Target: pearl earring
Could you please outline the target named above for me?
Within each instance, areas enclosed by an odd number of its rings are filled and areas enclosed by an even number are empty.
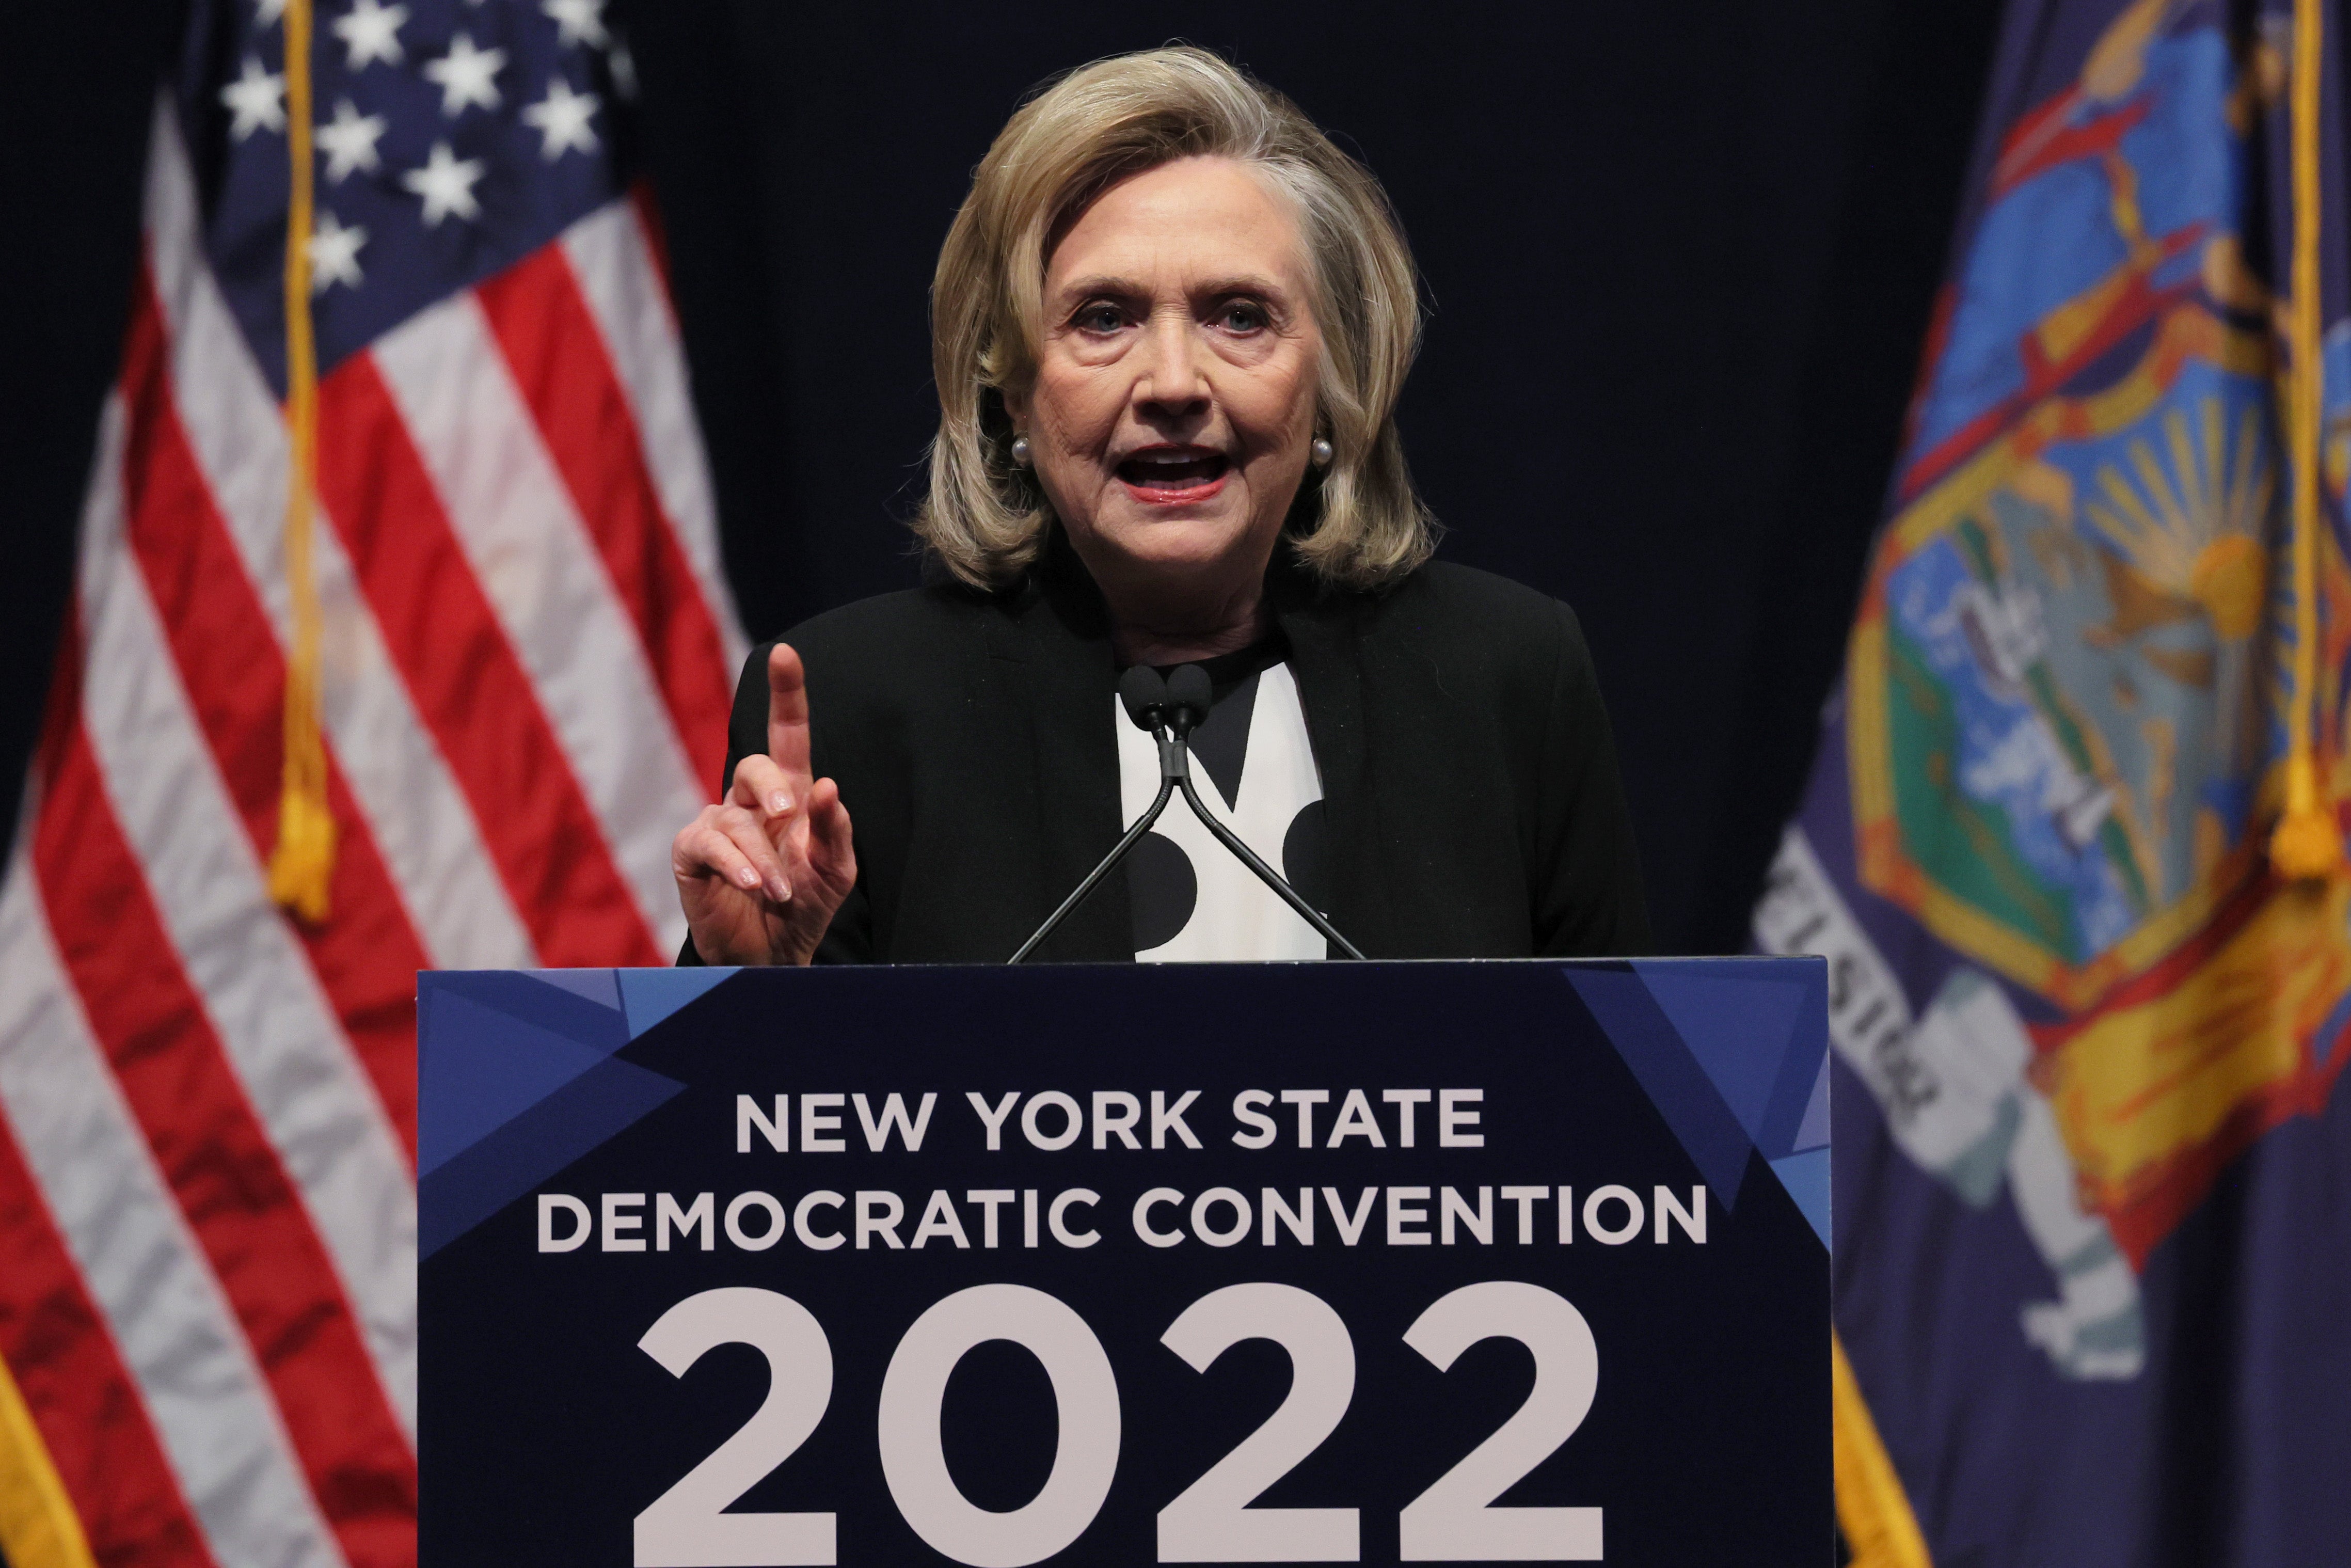
[[[1326,467],[1333,461],[1334,450],[1330,439],[1317,435],[1311,442],[1310,450],[1313,465],[1319,468]]]
[[[1026,468],[1029,465],[1031,455],[1030,443],[1026,435],[1015,437],[1010,445],[1010,456],[1016,466]]]

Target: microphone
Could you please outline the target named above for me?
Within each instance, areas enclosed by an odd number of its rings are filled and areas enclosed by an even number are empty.
[[[1132,723],[1155,735],[1161,762],[1161,784],[1153,803],[1097,866],[1007,962],[1021,964],[1050,935],[1152,828],[1179,788],[1192,811],[1210,832],[1325,939],[1353,959],[1362,960],[1365,956],[1228,827],[1211,814],[1196,792],[1188,768],[1188,736],[1207,720],[1213,698],[1212,683],[1198,664],[1179,665],[1167,678],[1145,664],[1127,669],[1119,682],[1119,698]]]

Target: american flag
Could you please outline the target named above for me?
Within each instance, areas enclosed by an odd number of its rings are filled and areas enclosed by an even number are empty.
[[[145,194],[144,256],[119,380],[103,410],[64,649],[0,900],[0,1553],[18,1568],[96,1563],[381,1567],[415,1560],[415,970],[434,967],[658,965],[682,936],[666,848],[717,774],[731,674],[745,648],[721,577],[709,487],[653,228],[625,181],[630,59],[597,0],[196,0],[183,58],[158,98]],[[318,371],[317,522],[308,572],[288,571],[287,233],[294,197],[286,37],[308,19],[315,217],[306,239]],[[319,703],[338,844],[324,920],[289,917],[270,898],[298,605],[319,605]]]

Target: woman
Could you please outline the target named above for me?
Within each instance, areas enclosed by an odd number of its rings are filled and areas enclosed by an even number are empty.
[[[1205,797],[1371,957],[1629,955],[1646,947],[1646,921],[1611,737],[1582,637],[1567,607],[1498,578],[1430,560],[1435,528],[1411,486],[1394,416],[1419,326],[1412,260],[1380,187],[1286,100],[1204,50],[1174,47],[1100,61],[1024,104],[992,146],[946,242],[934,285],[934,364],[943,411],[919,531],[935,582],[822,614],[750,658],[737,695],[724,798],[677,834],[673,860],[690,930],[684,963],[1003,961],[1106,852],[1158,783],[1150,741],[1119,715],[1114,682],[1125,665],[1207,665],[1217,700],[1194,745]],[[1039,952],[1044,959],[1321,957],[1324,944],[1176,810]]]

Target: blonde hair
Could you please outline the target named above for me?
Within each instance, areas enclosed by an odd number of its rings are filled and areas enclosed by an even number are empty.
[[[1186,45],[1115,57],[1076,69],[1019,107],[981,162],[941,252],[933,289],[933,358],[942,418],[930,455],[930,487],[914,529],[957,579],[989,589],[1013,582],[1041,553],[1054,517],[1034,478],[1012,461],[1005,394],[1023,395],[1035,378],[1048,247],[1092,198],[1121,179],[1186,156],[1222,156],[1245,163],[1292,204],[1308,255],[1311,306],[1322,340],[1318,425],[1333,447],[1332,460],[1303,486],[1290,526],[1298,558],[1322,580],[1364,590],[1397,581],[1430,557],[1437,528],[1412,486],[1394,413],[1417,346],[1420,320],[1413,259],[1385,194],[1368,170],[1337,148],[1290,100],[1206,50]]]

